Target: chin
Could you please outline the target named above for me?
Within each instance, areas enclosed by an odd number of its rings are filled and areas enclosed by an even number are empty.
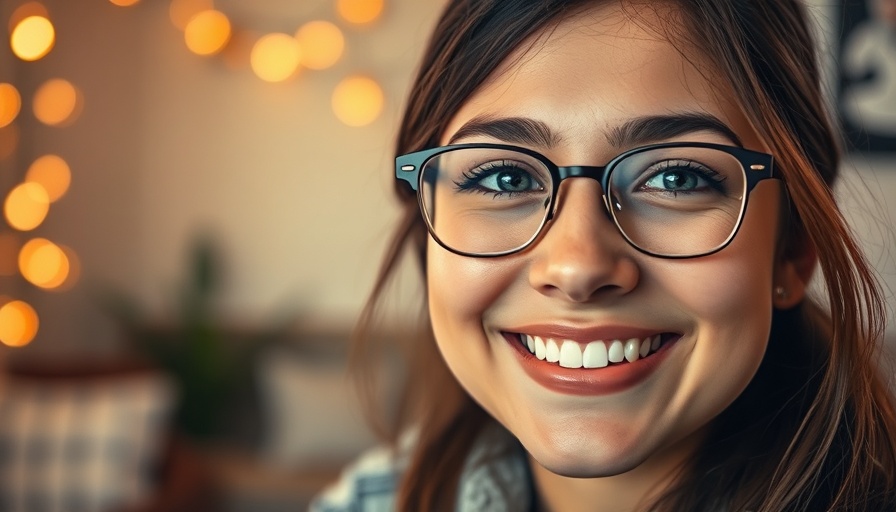
[[[614,476],[626,473],[638,467],[647,459],[649,454],[621,453],[613,453],[612,447],[608,450],[597,447],[577,446],[567,450],[553,449],[543,445],[531,447],[523,443],[525,448],[535,462],[552,473],[565,477],[576,478],[597,478]]]
[[[576,461],[566,460],[561,461],[551,460],[544,462],[533,455],[534,460],[540,465],[549,471],[560,476],[571,478],[599,478],[617,476],[628,472],[638,467],[641,462],[619,461],[614,461],[610,462],[577,460]]]

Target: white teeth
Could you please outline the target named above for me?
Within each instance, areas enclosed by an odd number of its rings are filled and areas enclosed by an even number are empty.
[[[586,368],[599,368],[607,366],[609,362],[608,359],[607,349],[605,345],[602,341],[593,341],[588,343],[583,353],[583,366]]]
[[[546,355],[546,349],[544,341],[540,337],[536,336],[534,338],[535,350],[535,354],[538,359],[544,360]]]
[[[608,358],[610,362],[617,363],[622,362],[625,358],[624,347],[623,343],[619,340],[613,340],[608,350]]]
[[[545,360],[554,363],[559,362],[560,357],[560,353],[558,345],[554,339],[548,339],[546,343],[546,355]]]
[[[577,341],[550,338],[544,339],[538,336],[521,334],[520,339],[524,346],[540,360],[558,364],[566,368],[599,368],[606,367],[610,363],[634,362],[649,355],[661,347],[661,334],[641,339],[637,338],[630,338],[623,341],[618,339],[609,342],[609,346],[604,341],[596,340],[583,345]]]
[[[639,354],[641,358],[646,357],[649,353],[651,349],[651,343],[650,338],[645,338],[640,344]]]
[[[624,345],[624,351],[625,359],[630,362],[633,362],[639,359],[640,345],[640,340],[636,338],[631,338],[626,341]]]
[[[579,344],[569,340],[563,341],[560,348],[559,361],[560,366],[567,368],[581,368],[583,364],[583,354]]]

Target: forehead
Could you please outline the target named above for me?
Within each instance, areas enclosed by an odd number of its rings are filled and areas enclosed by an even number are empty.
[[[531,117],[547,123],[563,141],[569,139],[584,128],[606,132],[629,119],[639,116],[688,112],[707,113],[719,118],[749,145],[759,145],[730,90],[729,83],[702,53],[675,35],[674,30],[686,30],[683,15],[674,4],[660,2],[644,5],[610,2],[573,13],[531,37],[509,56],[468,100],[449,123],[443,137],[443,143],[466,122],[474,117],[514,116]]]

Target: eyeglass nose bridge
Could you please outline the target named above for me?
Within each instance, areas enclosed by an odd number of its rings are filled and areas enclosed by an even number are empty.
[[[555,199],[553,205],[547,215],[546,221],[550,221],[554,218],[559,201],[556,200],[556,196],[559,194],[560,184],[568,178],[572,178],[581,177],[595,179],[601,186],[602,193],[601,196],[604,207],[604,212],[610,219],[612,217],[608,200],[607,181],[606,179],[608,166],[557,166],[556,170],[558,178],[555,188]]]

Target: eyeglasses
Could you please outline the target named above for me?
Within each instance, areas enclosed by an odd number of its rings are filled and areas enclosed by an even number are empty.
[[[605,166],[558,166],[536,151],[509,145],[481,143],[452,145],[424,150],[397,157],[395,178],[408,182],[417,193],[419,205],[430,234],[445,249],[461,255],[477,257],[497,257],[521,251],[532,244],[552,218],[561,182],[567,178],[584,177],[597,180],[601,185],[606,212],[628,243],[643,253],[663,258],[686,258],[707,255],[723,249],[736,235],[746,209],[749,192],[763,179],[777,179],[771,155],[730,146],[707,143],[663,143],[636,148],[616,156]]]

